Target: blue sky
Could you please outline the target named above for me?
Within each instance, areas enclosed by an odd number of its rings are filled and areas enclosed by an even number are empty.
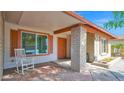
[[[76,11],[76,13],[82,16],[88,20],[94,23],[99,26],[103,27],[103,24],[107,22],[112,19],[113,19],[113,15],[111,11]],[[113,29],[109,30],[109,32],[115,35],[124,35],[124,27],[122,28]]]

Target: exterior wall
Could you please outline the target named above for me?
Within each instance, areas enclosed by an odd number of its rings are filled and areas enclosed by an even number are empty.
[[[99,53],[99,38],[98,34],[95,34],[94,45],[94,53],[95,61],[99,60],[98,59]]]
[[[95,40],[93,39],[94,38],[94,36],[89,36],[89,38],[88,41],[87,41],[87,38],[86,38],[87,36],[86,36],[86,31],[84,31],[84,29],[81,27],[79,28],[72,29],[73,31],[72,31],[73,33],[71,33],[71,44],[70,43],[68,43],[68,46],[67,46],[68,47],[68,50],[67,49],[68,53],[67,53],[67,57],[70,57],[71,56],[71,58],[74,58],[72,60],[75,60],[75,62],[78,62],[79,61],[80,63],[74,63],[74,64],[77,64],[75,66],[77,65],[77,66],[80,66],[80,64],[82,64],[86,62],[86,50],[87,50],[87,52],[89,52],[91,61],[92,60],[94,55],[97,57],[97,60],[100,60],[104,58],[109,57],[111,56],[111,45],[110,42],[108,42],[110,44],[108,45],[109,47],[108,48],[109,49],[109,52],[107,54],[104,54],[104,55],[99,54],[99,49],[100,47],[99,47],[99,40],[96,40],[96,38],[95,38]],[[5,48],[4,48],[5,54],[4,54],[4,69],[7,69],[7,68],[12,68],[12,67],[15,67],[16,66],[14,61],[14,57],[10,57],[10,29],[26,29],[26,30],[37,31],[37,32],[45,32],[45,31],[42,31],[42,29],[36,29],[36,28],[26,27],[26,26],[20,26],[20,25],[12,24],[12,23],[5,22],[5,38],[4,39],[5,39],[5,43],[4,43],[4,46]],[[70,42],[70,40],[69,37],[65,35],[61,35],[61,34],[55,35],[53,36],[53,54],[47,55],[47,56],[34,56],[34,59],[35,59],[35,63],[43,63],[43,62],[54,61],[57,60],[57,37],[64,37],[64,38],[67,38],[68,42]],[[75,51],[79,51],[79,53],[81,55],[77,56],[77,54],[74,52],[74,49]],[[87,46],[87,49],[86,49],[86,44],[85,45],[86,41],[90,44]],[[45,33],[49,33],[53,35],[53,32],[51,31]],[[69,51],[71,51],[71,54],[69,54],[70,52]],[[71,49],[69,49],[69,47],[71,47]],[[75,53],[75,55],[71,55]],[[93,43],[94,43],[94,46],[93,46]],[[82,31],[81,33],[80,31]],[[76,38],[78,38],[77,40]],[[94,42],[92,42],[94,40]],[[78,42],[76,43],[76,41]],[[92,44],[90,42],[92,42]],[[96,35],[95,36],[96,37]],[[83,38],[81,39],[81,38]],[[78,48],[78,47],[80,47]],[[93,53],[95,53],[93,54]],[[79,33],[78,33],[79,32]],[[93,35],[93,34],[92,34]],[[78,36],[79,35],[79,36]],[[72,40],[73,39],[73,40]],[[81,41],[80,40],[81,40]],[[74,41],[75,41],[75,42]],[[73,43],[73,44],[72,44]],[[75,44],[74,44],[75,43]],[[83,44],[83,45],[82,45]],[[91,45],[90,45],[91,44]],[[69,46],[70,45],[70,46]],[[73,46],[72,45],[73,45]],[[73,49],[73,50],[72,50]],[[78,52],[77,52],[78,53]],[[77,57],[77,58],[76,57]],[[74,65],[73,65],[74,66]]]
[[[87,33],[87,52],[89,56],[89,61],[92,61],[90,62],[94,61],[94,43],[95,35],[92,33]]]
[[[95,35],[94,44],[94,50],[93,48],[94,52],[94,56],[96,61],[98,61],[105,58],[110,57],[111,57],[111,42],[110,41],[111,37],[105,34],[104,33],[97,30],[96,29],[89,26],[84,25],[84,27],[87,31],[87,32],[91,33]],[[99,43],[101,43],[99,41],[99,37],[103,37],[107,39],[108,39],[108,49],[109,49],[108,53],[104,54],[105,55],[100,54],[100,50],[99,52],[100,48],[99,44],[100,45]],[[91,39],[90,41],[92,41]],[[91,36],[91,38],[92,38],[92,37]]]
[[[71,58],[71,35],[67,35],[67,58]]]
[[[2,13],[0,11],[0,80],[1,80],[3,72],[3,24]]]
[[[53,34],[53,32],[51,31],[47,32],[43,31],[40,29],[33,28],[24,26],[21,26],[14,24],[6,22],[5,23],[5,46],[4,44],[5,47],[4,52],[5,50],[4,61],[4,69],[11,68],[17,66],[15,64],[14,57],[10,57],[10,29],[24,29],[33,31],[42,32]],[[41,63],[51,61],[57,60],[57,36],[54,35],[53,38],[53,54],[52,54],[45,56],[35,56],[33,57],[35,61],[35,63]]]
[[[95,35],[94,48],[94,54],[96,58],[96,61],[98,61],[108,57],[111,57],[111,43],[109,39],[108,41],[108,53],[102,54],[100,54],[99,50],[101,49],[100,46],[100,42],[99,38],[100,36],[96,34]]]

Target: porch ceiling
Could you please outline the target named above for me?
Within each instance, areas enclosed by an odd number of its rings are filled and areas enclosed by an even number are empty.
[[[26,26],[33,27],[41,29],[45,31],[55,31],[62,28],[73,25],[81,22],[79,20],[72,17],[71,17],[63,12],[59,11],[25,11],[23,12],[19,11],[21,12],[17,11],[11,11],[9,12],[5,12],[5,20],[12,23]]]

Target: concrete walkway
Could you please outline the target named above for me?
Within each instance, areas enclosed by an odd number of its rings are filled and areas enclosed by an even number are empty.
[[[64,77],[63,77],[64,79],[63,80],[86,80],[101,81],[123,81],[124,79],[124,59],[120,61],[121,62],[116,63],[109,69],[104,68],[97,66],[92,65],[88,63],[87,62],[85,70],[82,66],[82,72],[77,74],[76,72],[70,74],[66,73],[64,73]],[[70,68],[71,64],[71,61],[69,60],[61,60],[60,64],[59,62],[58,64],[63,67],[66,68]],[[83,78],[80,78],[82,74]],[[69,79],[66,77],[70,77]],[[76,78],[77,76],[77,79]],[[88,78],[85,78],[86,77]]]
[[[94,81],[124,81],[124,73],[118,71],[114,71],[109,69],[106,69],[101,67],[93,66],[91,65],[89,70],[91,74]]]
[[[121,61],[114,63],[110,69],[110,70],[115,71],[124,72],[124,59],[121,60]]]

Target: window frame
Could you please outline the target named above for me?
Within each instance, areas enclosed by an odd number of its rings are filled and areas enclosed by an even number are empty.
[[[44,34],[39,32],[40,33],[36,32],[25,31],[21,31],[21,48],[22,46],[22,42],[23,44],[22,39],[22,33],[27,33],[36,35],[35,36],[35,42],[36,40],[35,49],[36,53],[34,54],[27,54],[27,56],[37,56],[48,55],[49,53],[49,45],[48,34]],[[36,49],[37,51],[37,38],[38,34],[40,36],[47,36],[47,52],[45,53],[37,53]]]

